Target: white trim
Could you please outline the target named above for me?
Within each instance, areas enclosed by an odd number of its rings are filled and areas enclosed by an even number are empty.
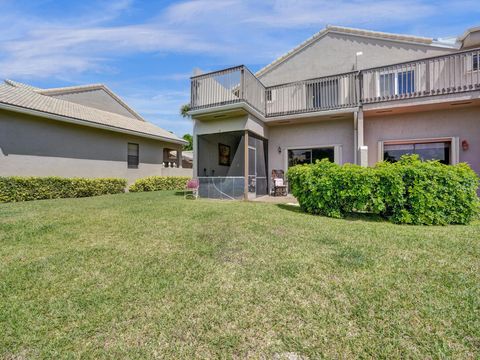
[[[450,142],[450,165],[454,165],[459,163],[459,151],[460,153],[459,144],[459,138],[450,136],[440,137],[423,138],[415,139],[405,138],[407,139],[394,139],[384,140],[378,141],[378,162],[384,161],[384,145],[386,142],[388,146],[389,143],[394,144],[398,143],[399,144],[405,143],[406,144],[415,144],[439,142]]]
[[[182,140],[178,140],[156,135],[149,134],[133,130],[126,129],[113,126],[96,123],[87,120],[83,120],[55,114],[42,112],[42,111],[16,106],[3,103],[0,103],[0,109],[36,116],[49,119],[52,119],[64,122],[111,131],[121,133],[138,136],[140,137],[153,139],[176,144],[183,145],[187,144],[189,142]]]

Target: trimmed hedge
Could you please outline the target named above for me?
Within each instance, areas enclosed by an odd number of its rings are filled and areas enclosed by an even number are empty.
[[[129,192],[145,192],[149,191],[172,190],[182,190],[186,188],[187,182],[192,178],[184,176],[152,176],[136,180],[129,188]]]
[[[452,166],[442,164],[437,161],[420,161],[417,155],[403,156],[400,161],[395,163],[383,162],[372,168],[361,167],[357,165],[347,164],[340,166],[324,160],[311,165],[300,165],[288,169],[288,177],[293,194],[298,200],[302,209],[309,213],[340,218],[351,212],[368,212],[378,214],[394,223],[435,225],[458,224],[467,224],[479,215],[479,200],[477,194],[479,179],[475,172],[465,163]]]
[[[86,197],[109,194],[116,194],[124,192],[127,184],[127,180],[118,178],[73,178],[51,177],[0,177],[0,202],[14,202],[36,200],[62,198],[75,198]]]

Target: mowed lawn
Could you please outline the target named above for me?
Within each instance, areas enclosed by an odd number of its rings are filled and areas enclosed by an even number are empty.
[[[358,217],[341,220],[303,214],[293,207],[273,204],[184,199],[171,191],[107,196],[93,198],[52,200],[0,205],[0,357],[17,359],[44,358],[261,358],[357,358],[480,358],[480,222],[465,226],[431,227],[399,226],[367,217]]]

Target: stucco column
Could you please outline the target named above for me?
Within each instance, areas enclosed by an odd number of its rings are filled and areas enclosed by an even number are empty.
[[[169,161],[169,153],[170,149],[166,148],[164,148],[163,151],[163,160],[165,167],[169,167],[170,166]]]
[[[177,166],[178,168],[182,168],[182,149],[178,149],[177,152]]]
[[[193,119],[193,136],[192,134],[193,142],[193,167],[193,176],[195,179],[198,175],[198,137],[196,133],[196,129],[197,125],[195,119]]]
[[[368,147],[364,145],[364,118],[363,109],[359,108],[357,112],[354,113],[355,119],[354,121],[356,126],[356,142],[355,151],[357,155],[357,164],[364,166],[368,166]]]
[[[248,174],[249,166],[248,147],[249,139],[248,130],[245,130],[244,133],[244,200],[248,200],[248,178],[249,180]]]

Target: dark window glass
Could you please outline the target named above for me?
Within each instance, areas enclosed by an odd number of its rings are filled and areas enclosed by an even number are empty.
[[[480,55],[478,54],[474,54],[472,60],[473,58],[473,69],[474,71],[479,70],[479,65]]]
[[[412,93],[415,91],[414,80],[414,70],[409,70],[411,71],[399,72],[397,76],[398,78],[398,94],[407,94]]]
[[[330,162],[334,162],[334,148],[315,148],[313,149],[312,150],[312,161],[314,164],[316,160],[328,159]]]
[[[139,162],[139,145],[137,144],[132,143],[128,143],[128,149],[127,160],[128,168],[138,168]]]
[[[306,164],[310,164],[311,162],[311,151],[310,149],[306,150],[302,149],[303,150],[288,150],[288,163],[289,167],[297,165]]]
[[[288,165],[289,167],[297,165],[315,163],[316,160],[321,160],[327,158],[329,161],[334,162],[334,147],[328,147],[326,148],[300,149],[290,150],[288,152]]]
[[[450,164],[450,149],[451,145],[450,142],[439,142],[437,143],[434,142],[430,143],[421,143],[392,145],[384,144],[384,160],[391,162],[395,162],[399,160],[402,155],[413,154],[418,154],[421,160],[438,160],[444,164]]]

